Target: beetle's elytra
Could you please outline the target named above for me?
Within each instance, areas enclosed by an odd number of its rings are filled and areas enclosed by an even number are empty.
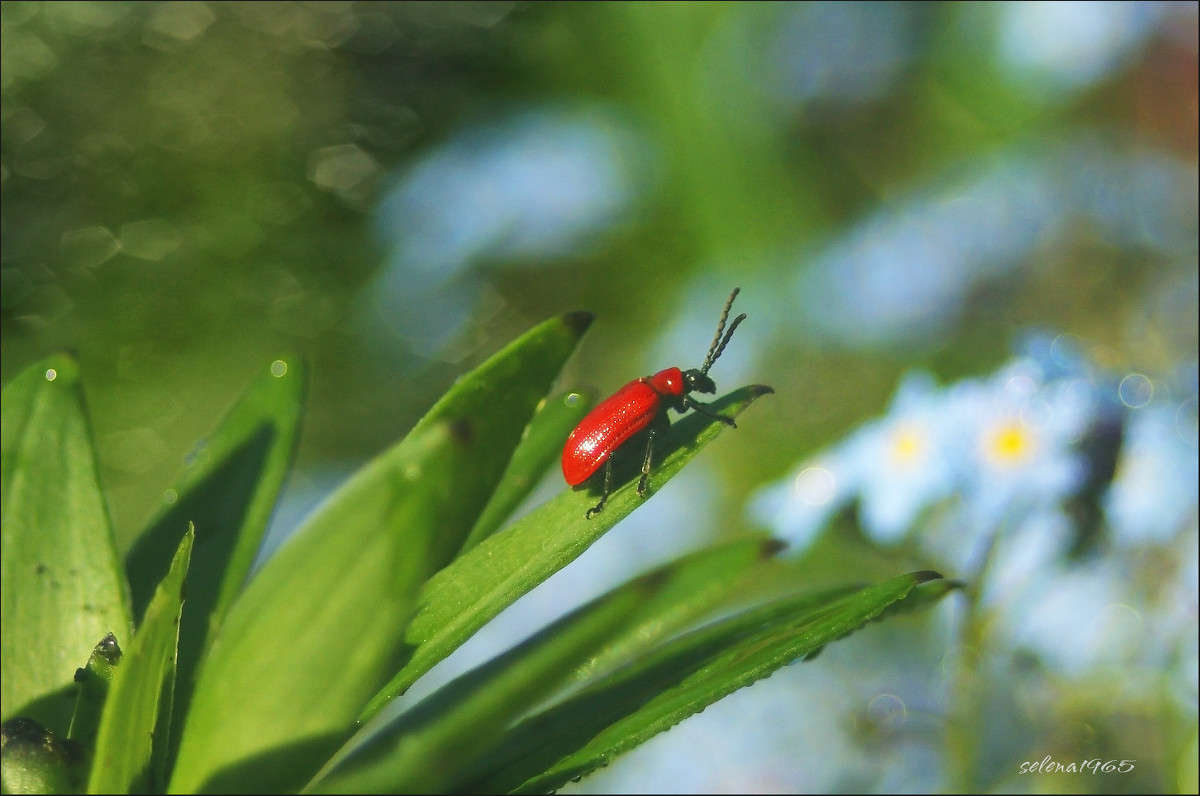
[[[707,373],[725,348],[737,327],[747,317],[744,313],[737,316],[725,331],[727,317],[740,288],[735,288],[727,299],[713,339],[701,368],[684,371],[677,367],[666,368],[653,375],[633,380],[593,408],[571,433],[564,447],[562,465],[565,480],[572,486],[580,485],[604,466],[604,489],[599,503],[587,511],[586,517],[590,519],[602,510],[611,491],[612,454],[639,432],[646,431],[646,447],[638,490],[644,496],[651,465],[654,440],[669,427],[668,408],[681,413],[691,409],[736,428],[734,420],[714,413],[691,396],[692,392],[714,394],[717,387]]]

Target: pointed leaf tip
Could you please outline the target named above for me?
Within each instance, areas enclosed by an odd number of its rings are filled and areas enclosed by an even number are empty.
[[[592,312],[580,310],[565,313],[561,316],[564,324],[578,335],[582,335],[589,328],[595,317]]]
[[[764,541],[760,551],[760,559],[765,560],[772,559],[787,548],[788,544],[783,540],[775,538],[771,538]]]

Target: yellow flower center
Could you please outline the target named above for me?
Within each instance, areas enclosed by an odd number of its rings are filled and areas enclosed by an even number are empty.
[[[926,446],[926,440],[919,430],[910,425],[905,424],[899,426],[891,436],[891,446],[892,456],[895,462],[902,465],[912,465],[920,462],[924,457]]]
[[[987,459],[996,466],[1011,467],[1027,462],[1033,453],[1034,442],[1026,427],[1018,420],[1012,419],[991,430],[984,440],[984,452]]]

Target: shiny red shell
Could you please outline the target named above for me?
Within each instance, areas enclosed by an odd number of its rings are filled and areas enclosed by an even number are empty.
[[[589,412],[569,436],[563,451],[562,465],[565,481],[572,486],[580,484],[600,469],[612,453],[630,438],[647,427],[663,410],[676,405],[685,392],[685,382],[681,369],[672,367],[628,383]]]

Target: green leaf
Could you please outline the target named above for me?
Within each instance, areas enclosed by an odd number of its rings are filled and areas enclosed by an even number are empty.
[[[0,560],[2,611],[0,698],[4,718],[23,716],[36,720],[58,735],[66,734],[75,704],[74,674],[95,644],[109,632],[128,636],[131,626],[126,588],[97,474],[96,463],[76,362],[65,353],[50,357],[22,373],[3,390],[0,459],[2,538]]]
[[[491,757],[494,767],[461,786],[464,792],[548,793],[609,763],[616,757],[737,690],[767,676],[785,664],[820,651],[823,646],[850,633],[912,593],[920,583],[941,577],[935,573],[917,572],[848,594],[846,589],[787,598],[743,612],[670,641],[634,665],[616,671],[567,700],[517,725]]]
[[[586,414],[593,402],[589,393],[569,392],[544,402],[538,409],[513,455],[496,490],[465,541],[462,552],[470,549],[499,529],[501,525],[534,488],[551,464],[562,455],[564,442],[572,430]]]
[[[165,777],[164,766],[167,740],[170,734],[171,712],[180,617],[195,532],[189,527],[181,542],[167,574],[147,606],[143,620],[117,669],[102,714],[88,786],[89,793],[124,793],[161,791]]]
[[[434,576],[422,591],[419,609],[405,635],[411,656],[393,679],[372,700],[363,714],[363,720],[369,719],[500,612],[577,557],[621,519],[642,504],[644,498],[636,494],[636,473],[641,457],[617,469],[616,487],[604,510],[590,521],[583,515],[595,502],[599,487],[565,491],[494,536],[489,537]],[[649,497],[727,426],[693,412],[671,426],[662,447],[664,458],[651,474]],[[733,418],[771,388],[759,385],[739,389],[711,405],[713,410]]]
[[[419,585],[456,553],[499,480],[524,427],[591,319],[577,312],[544,322],[458,381],[403,441],[361,470],[339,489],[264,566],[234,603],[203,664],[170,787],[178,792],[203,789],[267,791],[298,789],[348,737],[366,701],[395,669]]]
[[[89,748],[93,747],[105,703],[122,656],[122,651],[115,635],[109,632],[94,649],[85,667],[76,671],[75,678],[78,687],[76,703],[69,734],[69,739]]]
[[[176,500],[160,512],[127,553],[125,566],[132,592],[134,614],[139,620],[169,567],[182,536],[192,522],[196,536],[190,567],[188,603],[181,622],[175,696],[175,712],[185,716],[194,687],[195,669],[236,594],[241,590],[259,549],[271,513],[290,466],[302,409],[303,375],[301,367],[279,360],[272,364],[231,409],[215,433],[192,455],[192,460],[173,488]]]
[[[574,612],[508,653],[455,680],[404,715],[395,724],[358,749],[315,785],[324,792],[437,792],[450,780],[459,761],[483,749],[496,736],[496,723],[533,700],[558,683],[625,624],[649,591],[644,587],[624,590]]]
[[[515,341],[456,383],[417,424],[417,430],[435,423],[449,422],[470,438],[472,453],[465,458],[453,481],[458,500],[453,523],[440,533],[432,550],[431,572],[444,566],[457,555],[497,488],[538,407],[544,405],[546,397],[562,368],[593,320],[592,313],[571,312],[542,323]]]
[[[187,617],[206,620],[196,627],[186,618],[181,629],[181,653],[194,643],[189,637],[206,635],[209,621],[215,628],[243,584],[256,556],[271,513],[291,463],[302,408],[303,374],[301,366],[280,360],[272,364],[229,411],[212,437],[197,448],[172,490],[174,501],[160,512],[139,537],[126,557],[126,569],[130,584],[135,617],[139,620],[171,562],[189,522],[195,526],[196,540],[192,558]]]
[[[320,790],[348,792],[418,792],[453,791],[474,760],[487,750],[516,718],[553,695],[562,685],[609,667],[643,650],[714,604],[756,564],[780,548],[773,542],[758,536],[700,551],[633,580],[565,617],[512,650],[452,682],[355,749],[314,786]]]

